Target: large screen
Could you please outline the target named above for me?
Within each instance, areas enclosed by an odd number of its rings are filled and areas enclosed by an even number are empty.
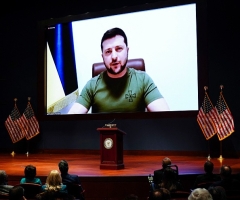
[[[44,63],[44,67],[42,79],[44,83],[40,89],[43,96],[40,100],[42,115],[47,116],[54,116],[58,115],[65,116],[73,115],[85,117],[90,115],[94,118],[103,116],[116,118],[122,116],[131,116],[135,111],[132,111],[127,108],[128,104],[123,105],[124,108],[108,111],[94,112],[95,99],[84,113],[72,113],[71,110],[75,104],[80,104],[79,96],[83,96],[84,92],[88,94],[89,90],[82,92],[84,87],[95,79],[94,84],[90,90],[94,89],[91,100],[97,96],[97,92],[102,92],[103,87],[97,91],[97,85],[100,79],[93,76],[93,66],[104,61],[102,56],[101,41],[104,33],[108,30],[117,27],[121,29],[125,32],[128,43],[128,60],[136,60],[140,59],[145,65],[144,71],[151,79],[161,94],[164,100],[167,105],[167,109],[154,110],[154,116],[159,117],[187,113],[196,113],[199,107],[199,92],[199,88],[203,87],[204,73],[205,63],[200,61],[200,58],[204,60],[205,53],[199,44],[200,42],[204,45],[205,39],[203,36],[199,36],[200,33],[204,35],[204,26],[199,24],[204,20],[200,16],[201,11],[197,1],[185,2],[181,4],[177,4],[170,1],[164,1],[164,5],[162,2],[125,9],[121,9],[109,12],[105,11],[97,13],[92,13],[68,18],[44,21],[40,25],[45,28],[43,32],[44,37],[43,41],[44,55],[42,59]],[[109,92],[101,101],[111,106],[121,100],[120,95],[111,103]],[[144,111],[137,111],[138,116],[146,117],[152,111],[146,108]],[[134,94],[131,94],[132,99],[135,100]],[[137,83],[134,87],[140,87]]]

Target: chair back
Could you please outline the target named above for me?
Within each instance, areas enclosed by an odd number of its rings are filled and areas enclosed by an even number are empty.
[[[49,191],[45,191],[36,195],[36,198],[32,199],[32,200],[36,199],[53,200],[76,200],[76,198],[72,195],[69,194],[65,192],[57,191],[49,190],[51,191],[47,190]]]
[[[171,192],[171,199],[187,199],[189,197],[190,193],[191,192],[183,191],[174,191],[176,192]]]
[[[169,172],[169,168],[172,170],[170,170],[172,177],[171,175],[172,180],[174,178],[175,181],[180,183],[179,179],[179,175],[178,166],[176,165],[168,165],[167,167],[163,172],[163,177],[166,175],[164,175],[168,170]]]
[[[127,63],[126,67],[133,68],[137,70],[145,71],[145,64],[143,59],[142,58],[138,58],[136,59],[129,59],[127,62]],[[101,63],[94,63],[92,66],[92,77],[94,77],[101,73],[102,72],[106,70],[106,68],[103,62],[99,62]]]
[[[68,194],[72,195],[73,196],[77,199],[81,200],[85,200],[85,196],[84,195],[85,191],[80,184],[69,184],[71,183],[65,185],[67,185]]]
[[[169,165],[166,167],[169,167],[173,169],[176,173],[177,177],[179,174],[178,166],[176,165]]]
[[[197,188],[203,188],[208,189],[214,182],[215,181],[211,181],[209,182],[205,182],[197,184]]]
[[[4,193],[1,193],[0,191],[0,199],[9,199],[9,195]]]
[[[42,189],[42,186],[38,184],[30,183],[22,183],[24,184],[20,184],[18,185],[24,188],[24,195],[28,200],[28,198],[32,199],[35,198],[36,195],[40,193],[41,193]]]
[[[240,190],[226,190],[226,195],[228,200],[240,200]]]

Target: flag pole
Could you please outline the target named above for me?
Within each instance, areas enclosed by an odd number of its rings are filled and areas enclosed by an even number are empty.
[[[220,141],[220,155],[219,160],[223,160],[224,158],[222,156],[222,141]]]
[[[11,156],[14,157],[15,156],[14,147],[14,143],[13,145],[13,151],[11,152]]]
[[[222,161],[223,160],[222,153],[222,141],[220,141],[220,153],[219,160]],[[221,92],[222,94],[222,89],[225,87],[222,85],[220,85]]]
[[[27,140],[27,151],[26,154],[28,158],[29,152],[29,140]]]
[[[29,140],[27,140],[27,151],[26,154],[28,158],[29,152]],[[28,103],[30,103],[31,97],[28,97]]]
[[[14,143],[13,146],[13,151],[11,152],[11,156],[13,156],[13,158],[15,154],[14,147]],[[14,106],[16,107],[17,98],[14,98]]]
[[[211,161],[209,160],[211,160],[210,151],[210,141],[208,139],[208,155],[207,160]]]
[[[211,159],[210,152],[210,143],[208,139],[208,154],[207,158],[210,162]],[[204,86],[205,94],[207,92],[208,88],[207,86]]]

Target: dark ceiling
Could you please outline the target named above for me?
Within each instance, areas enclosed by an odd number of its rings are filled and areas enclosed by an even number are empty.
[[[135,5],[139,5],[147,3],[151,3],[159,1],[166,1],[164,0],[123,0],[119,1],[101,0],[44,0],[24,1],[13,0],[9,1],[5,1],[5,3],[1,5],[0,10],[0,15],[3,16],[14,14],[25,15],[36,15],[44,17],[48,16],[52,18],[57,17],[62,17],[68,15],[70,15],[83,14],[81,13],[100,11],[108,9],[112,9],[131,6]]]

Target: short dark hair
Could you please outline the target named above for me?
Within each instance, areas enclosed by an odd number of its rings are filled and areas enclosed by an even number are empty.
[[[224,165],[220,168],[220,175],[222,175],[224,177],[230,177],[232,172],[232,170],[230,166]]]
[[[204,164],[204,168],[205,172],[210,173],[213,171],[214,165],[211,161],[206,161]]]
[[[208,188],[209,193],[212,195],[213,200],[227,200],[226,192],[224,188],[220,186],[212,186]]]
[[[101,50],[103,50],[103,48],[102,44],[105,40],[115,37],[117,35],[119,35],[123,37],[124,38],[124,42],[126,45],[127,47],[128,45],[127,38],[125,33],[122,29],[115,27],[117,28],[113,28],[106,31],[103,36],[101,40]]]
[[[22,200],[24,195],[24,188],[20,186],[14,186],[14,187],[10,189],[9,194],[9,200]]]
[[[59,169],[62,174],[66,174],[68,171],[69,167],[68,166],[68,162],[65,160],[61,160],[58,165],[59,167]]]
[[[32,165],[27,165],[25,168],[24,172],[25,176],[25,178],[29,179],[33,179],[36,175],[36,167]]]
[[[170,200],[171,198],[171,196],[169,190],[168,190],[164,188],[159,188],[161,189],[156,189],[152,191],[151,192],[149,198],[149,200]]]

